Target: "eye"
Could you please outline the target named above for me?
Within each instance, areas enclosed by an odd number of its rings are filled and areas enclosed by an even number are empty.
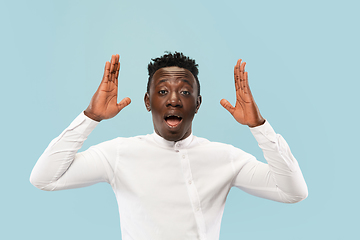
[[[180,93],[184,95],[190,95],[190,92],[185,90],[180,92]]]
[[[158,93],[162,95],[164,95],[168,92],[165,90],[160,90]]]

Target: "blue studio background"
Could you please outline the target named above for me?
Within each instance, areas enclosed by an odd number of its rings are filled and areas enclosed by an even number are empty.
[[[147,79],[147,65],[150,59],[161,55],[166,51],[182,51],[199,62],[201,88],[203,103],[193,123],[194,134],[212,140],[231,144],[253,154],[263,162],[262,153],[247,127],[237,123],[218,102],[224,97],[234,104],[233,68],[238,58],[246,60],[251,90],[262,114],[287,141],[299,162],[309,189],[308,199],[296,204],[282,204],[250,196],[237,189],[232,189],[228,197],[222,223],[220,239],[275,239],[279,240],[322,239],[355,239],[358,235],[359,196],[358,189],[360,160],[358,155],[359,83],[359,1],[242,1],[206,1],[194,0],[172,1],[127,1],[123,0],[103,1],[20,1],[1,1],[0,10],[1,36],[0,40],[1,118],[1,189],[0,239],[121,239],[120,222],[116,200],[110,186],[106,184],[99,184],[86,188],[55,192],[40,191],[30,184],[29,177],[33,166],[51,140],[60,134],[80,112],[86,108],[101,79],[105,62],[114,54],[120,53],[121,69],[119,80],[119,98],[130,97],[133,102],[113,119],[102,122],[89,137],[82,149],[119,136],[129,137],[153,132],[151,116],[145,109],[143,102]]]

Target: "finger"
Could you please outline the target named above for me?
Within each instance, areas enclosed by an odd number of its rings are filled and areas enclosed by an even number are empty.
[[[247,94],[251,92],[250,91],[248,80],[248,72],[245,72],[244,75],[245,80],[244,78],[245,81],[243,82],[245,83],[244,92],[245,93]]]
[[[246,62],[242,62],[240,67],[240,71],[243,72],[245,71],[245,68]]]
[[[123,101],[121,101],[117,104],[119,111],[120,111],[131,103],[131,99],[128,97],[125,98],[121,100]]]
[[[119,71],[120,67],[119,56],[117,53],[117,66],[115,76],[115,83],[117,86],[118,82]]]
[[[118,66],[119,62],[119,58],[120,58],[119,54],[116,54],[116,66]],[[117,68],[116,69],[117,71]]]
[[[230,114],[233,114],[235,110],[235,109],[226,99],[222,99],[220,102],[220,103],[224,108],[230,112]]]
[[[241,61],[241,60],[240,58],[237,62],[237,63],[234,68],[234,77],[235,85],[235,89],[237,92],[240,87],[240,75],[239,68]]]
[[[240,67],[240,87],[242,91],[243,92],[244,92],[245,86],[245,77],[244,73],[246,62],[243,62]]]
[[[237,65],[235,65],[234,68],[234,76],[235,90],[237,91],[239,87],[239,75],[237,69]]]
[[[119,56],[117,53],[115,56],[115,65],[114,72],[116,73],[118,70],[119,60]]]
[[[117,57],[116,55],[112,55],[111,63],[110,76],[110,80],[113,82],[115,82],[116,73],[117,65]]]
[[[248,80],[248,72],[245,72],[244,75],[245,76],[244,83],[245,83],[244,92],[240,97],[241,98],[243,102],[248,103],[249,103],[254,100],[253,99],[249,85]]]
[[[243,63],[240,61],[238,63],[238,67],[239,81],[239,88],[242,92],[243,90],[242,79],[243,75],[242,77],[241,67]]]
[[[107,83],[109,81],[110,67],[110,62],[107,61],[105,64],[104,73],[102,82]]]
[[[110,63],[111,61],[110,73],[113,73],[114,72],[115,62],[116,62],[115,55],[112,55],[111,59]]]

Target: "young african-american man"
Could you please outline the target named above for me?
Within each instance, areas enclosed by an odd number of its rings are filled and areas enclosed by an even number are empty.
[[[284,139],[274,131],[268,122],[262,117],[249,88],[248,75],[245,71],[245,62],[238,60],[234,70],[236,94],[236,103],[234,108],[225,98],[220,101],[221,105],[230,112],[237,122],[249,127],[264,154],[267,164],[256,160],[254,156],[230,145],[214,142],[192,135],[192,121],[201,104],[200,85],[198,79],[198,66],[195,61],[177,52],[153,59],[148,66],[149,75],[147,91],[144,98],[146,109],[152,113],[154,133],[130,138],[117,138],[94,146],[83,152],[77,153],[89,134],[102,120],[112,118],[131,102],[128,97],[117,103],[119,66],[119,55],[113,55],[110,62],[106,62],[103,78],[87,109],[83,112],[56,138],[51,142],[34,167],[30,179],[31,183],[39,189],[49,191],[83,187],[100,182],[108,182],[112,187],[118,203],[121,223],[122,240],[186,240],[190,239],[213,240],[219,239],[220,228],[226,197],[233,186],[253,195],[271,200],[288,203],[299,202],[307,197],[307,187],[298,164]]]

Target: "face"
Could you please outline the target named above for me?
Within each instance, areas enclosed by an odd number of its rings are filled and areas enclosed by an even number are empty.
[[[152,112],[152,115],[155,132],[167,140],[172,141],[177,141],[187,138],[191,133],[192,121],[200,106],[202,97],[197,95],[198,91],[198,87],[195,78],[189,70],[174,66],[172,67],[167,67],[157,70],[153,76],[150,85],[149,93],[146,93],[144,99],[147,110]]]

